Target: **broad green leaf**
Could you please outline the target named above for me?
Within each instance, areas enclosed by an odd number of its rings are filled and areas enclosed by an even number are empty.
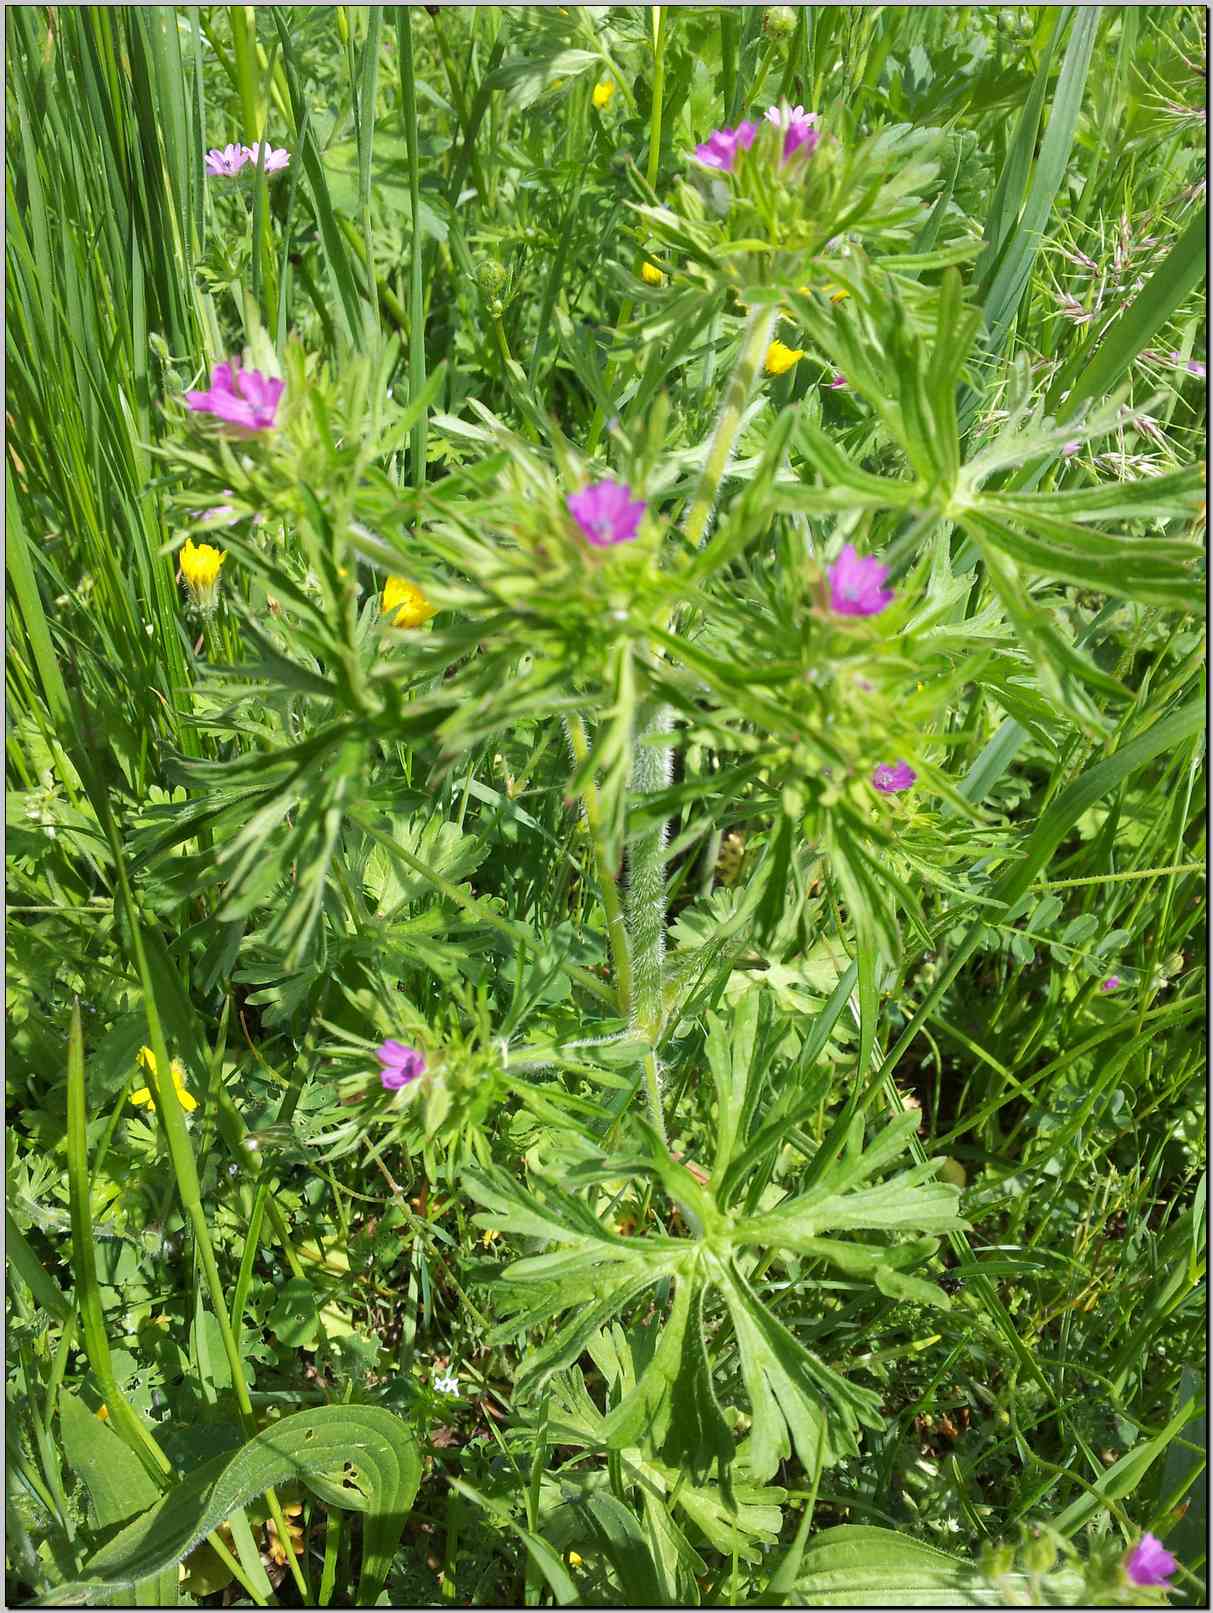
[[[296,1478],[311,1485],[327,1502],[365,1512],[363,1565],[357,1595],[362,1605],[373,1605],[382,1587],[421,1476],[420,1455],[412,1432],[401,1419],[380,1407],[349,1405],[306,1410],[285,1417],[236,1451],[206,1462],[113,1538],[85,1564],[81,1580],[55,1589],[55,1600],[78,1603],[100,1588],[130,1586],[182,1560],[198,1542],[245,1504],[272,1487]]]
[[[1009,1573],[998,1587],[989,1583],[970,1564],[901,1533],[872,1526],[844,1525],[826,1530],[812,1539],[805,1551],[796,1583],[797,1598],[807,1606],[1004,1606],[1013,1598],[1027,1600],[1027,1576]],[[1048,1575],[1046,1600],[1051,1604],[1074,1604],[1081,1600],[1082,1578],[1068,1570]]]

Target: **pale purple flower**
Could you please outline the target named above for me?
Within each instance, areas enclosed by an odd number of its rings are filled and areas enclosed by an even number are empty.
[[[828,571],[831,609],[838,614],[864,616],[878,614],[893,600],[893,593],[883,587],[889,569],[873,557],[859,555],[852,544],[848,543]]]
[[[237,429],[242,434],[271,430],[275,427],[277,408],[285,383],[255,370],[243,370],[236,364],[221,363],[214,367],[210,390],[187,391],[184,395],[190,410],[212,415]]]
[[[566,505],[588,542],[597,547],[607,547],[634,539],[646,505],[643,500],[632,501],[630,485],[608,479],[593,484],[566,498]]]
[[[418,1078],[426,1071],[426,1060],[421,1052],[393,1039],[386,1039],[376,1051],[376,1056],[382,1066],[380,1073],[381,1083],[385,1090],[397,1091]]]
[[[1099,988],[1102,992],[1107,993],[1114,991],[1121,985],[1120,976],[1113,974],[1105,978],[1101,983]]]
[[[1063,444],[1061,451],[1063,457],[1071,457],[1079,452],[1082,446],[1080,440],[1070,440]]]
[[[738,147],[749,150],[757,132],[757,125],[745,120],[734,129],[723,129],[715,131],[707,141],[696,146],[695,155],[704,166],[724,171],[731,171],[735,163]]]
[[[916,782],[917,774],[904,760],[896,763],[884,763],[877,766],[872,775],[872,784],[877,791],[884,794],[897,793],[908,789]]]
[[[257,166],[263,145],[265,153],[264,171],[269,174],[285,169],[290,161],[290,152],[283,148],[274,148],[267,142],[259,142],[255,145],[243,147],[246,159],[253,167]]]
[[[205,168],[208,175],[216,177],[233,177],[238,173],[248,160],[249,155],[248,148],[237,144],[229,144],[221,149],[213,148],[205,154]]]
[[[1128,1555],[1124,1564],[1130,1583],[1139,1587],[1166,1585],[1177,1567],[1177,1560],[1152,1533],[1147,1532]]]
[[[816,125],[817,119],[816,114],[805,112],[803,106],[787,107],[770,107],[765,114],[766,120],[785,131],[782,159],[785,163],[798,150],[804,148],[809,156],[815,150],[820,138]]]

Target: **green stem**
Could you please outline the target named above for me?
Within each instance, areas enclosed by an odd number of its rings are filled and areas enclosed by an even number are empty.
[[[665,19],[662,6],[650,7],[653,43],[654,69],[646,178],[650,189],[655,188],[659,165],[665,77],[664,59],[666,38]],[[607,419],[601,407],[595,409],[586,442],[586,457],[592,457],[597,448]],[[611,364],[605,383],[605,393],[612,399],[618,380],[618,364]],[[616,328],[627,326],[633,310],[632,300],[628,299],[621,305]],[[635,272],[639,274],[643,260],[643,254],[636,259]],[[617,75],[617,82],[623,85],[622,75]]]
[[[158,1443],[123,1395],[114,1375],[96,1273],[88,1174],[86,1127],[87,1119],[82,1030],[78,1000],[74,1005],[69,1035],[67,1090],[67,1152],[69,1195],[73,1241],[73,1270],[81,1328],[87,1358],[116,1432],[140,1459],[150,1475],[162,1489],[172,1477],[172,1467]],[[208,1541],[257,1605],[265,1605],[265,1598],[253,1587],[216,1532],[209,1534]]]
[[[109,840],[136,966],[141,982],[155,1072],[149,1072],[149,1084],[156,1093],[157,1113],[165,1135],[182,1205],[190,1219],[228,1363],[245,1439],[254,1438],[256,1426],[239,1346],[230,1321],[202,1201],[196,1164],[186,1128],[183,1108],[177,1093],[143,939],[140,917],[128,880],[124,857],[107,795],[94,776],[90,793]],[[308,1586],[289,1543],[289,1532],[275,1490],[265,1492],[267,1505],[286,1550],[288,1566],[305,1601],[309,1598]],[[136,1423],[136,1432],[168,1470],[167,1460],[123,1400],[119,1403]],[[83,1057],[81,1040],[77,1054],[79,1060],[80,1150],[83,1158]],[[88,1179],[79,1184],[83,1216],[88,1217]],[[78,1009],[73,1020],[73,1034],[79,1036]],[[97,1319],[100,1323],[100,1300],[97,1294]]]
[[[632,1013],[633,977],[626,924],[604,830],[597,789],[591,777],[582,788],[581,799],[593,847],[598,878],[607,924],[607,936],[613,964],[617,997],[621,1014],[626,1018]],[[569,739],[578,768],[583,766],[590,752],[584,725],[580,716],[575,715],[566,720]]]
[[[705,541],[723,480],[732,457],[744,410],[763,363],[777,317],[777,310],[761,305],[750,312],[744,332],[741,349],[712,438],[695,497],[683,528],[689,541],[697,547]]]
[[[418,148],[418,126],[410,7],[402,6],[397,9],[397,20],[401,83],[401,101],[408,159],[412,233],[410,248],[410,308],[409,355],[410,398],[419,397],[426,383],[426,366],[423,298],[423,246],[420,227],[420,182]],[[413,480],[416,488],[423,488],[426,477],[426,418],[424,412],[412,431],[411,446]]]
[[[647,1096],[655,1129],[666,1140],[656,1048],[664,1025],[664,958],[666,919],[665,861],[668,825],[663,821],[637,835],[630,847],[627,916],[633,971],[632,1025],[651,1044],[644,1065]],[[774,326],[776,311],[762,306],[753,310],[748,318],[738,359],[714,430],[701,476],[684,528],[687,537],[697,548],[705,541],[737,438],[746,406],[758,376]],[[672,749],[646,744],[647,736],[667,730],[673,717],[669,708],[659,706],[635,733],[631,794],[634,799],[668,789],[672,768]]]

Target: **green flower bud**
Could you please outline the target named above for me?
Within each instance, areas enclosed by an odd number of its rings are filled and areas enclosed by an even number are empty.
[[[1015,1555],[1013,1547],[1006,1543],[994,1544],[986,1541],[981,1552],[980,1565],[983,1575],[990,1580],[996,1580],[1012,1572],[1015,1561]]]
[[[1033,1536],[1028,1541],[1024,1549],[1023,1559],[1025,1570],[1031,1574],[1046,1574],[1052,1570],[1057,1560],[1057,1552],[1055,1544],[1051,1536],[1042,1531],[1034,1531]]]
[[[481,261],[477,268],[476,275],[478,286],[485,296],[491,299],[498,297],[508,283],[508,273],[502,264],[496,260],[486,258]]]
[[[763,19],[764,32],[773,37],[788,37],[795,31],[797,20],[796,7],[781,5],[766,8]]]

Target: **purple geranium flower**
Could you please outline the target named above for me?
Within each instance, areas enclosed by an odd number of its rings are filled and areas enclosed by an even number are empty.
[[[380,1072],[381,1083],[385,1090],[397,1091],[418,1078],[426,1071],[426,1060],[421,1052],[393,1039],[386,1039],[376,1051],[376,1056],[383,1067]]]
[[[210,390],[187,391],[184,395],[190,410],[210,414],[245,433],[265,431],[275,428],[277,408],[285,383],[254,370],[242,370],[239,366],[222,363],[214,367]]]
[[[1164,1548],[1160,1540],[1148,1531],[1128,1555],[1125,1561],[1125,1567],[1130,1583],[1139,1587],[1163,1585],[1167,1584],[1177,1565],[1177,1559]]]
[[[884,794],[897,793],[908,789],[916,782],[917,774],[903,760],[896,763],[884,763],[877,766],[872,776],[872,784],[877,791]]]
[[[213,148],[205,154],[205,168],[208,175],[219,177],[234,177],[247,162],[249,155],[248,148],[237,144],[229,144],[221,149]]]
[[[290,152],[284,148],[273,148],[268,142],[264,142],[265,157],[264,162],[264,170],[268,175],[286,168],[290,161]],[[258,162],[263,143],[259,142],[251,147],[243,147],[247,161],[255,167]]]
[[[785,163],[797,150],[804,149],[806,156],[812,154],[818,144],[820,136],[816,126],[816,114],[805,113],[803,106],[798,105],[794,107],[770,107],[765,115],[766,120],[785,131],[782,159]]]
[[[828,388],[836,390],[845,388],[847,385],[846,377],[840,373],[835,375],[831,381],[826,384]]]
[[[893,600],[893,592],[882,587],[889,569],[871,556],[859,556],[853,545],[847,543],[829,570],[830,608],[838,614],[864,616],[878,614]]]
[[[1105,978],[1101,983],[1100,990],[1105,993],[1113,991],[1119,987],[1121,983],[1119,976],[1113,974]]]
[[[748,149],[752,146],[757,130],[757,125],[745,120],[734,129],[727,128],[714,131],[707,141],[696,146],[695,155],[699,161],[708,167],[723,171],[731,171],[735,162],[738,148]]]
[[[646,505],[643,500],[632,501],[630,485],[608,479],[593,484],[567,497],[566,504],[588,542],[597,547],[607,547],[634,539]]]

